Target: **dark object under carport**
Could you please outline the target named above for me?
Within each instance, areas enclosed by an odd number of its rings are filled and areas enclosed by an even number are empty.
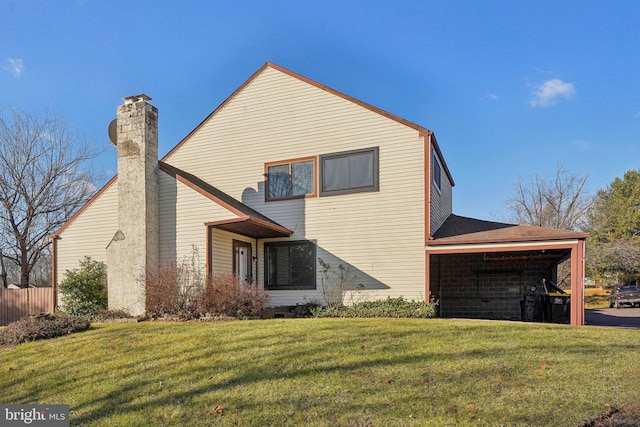
[[[533,286],[527,286],[525,290],[524,299],[521,303],[521,320],[527,322],[540,321],[540,293],[536,285]]]
[[[541,295],[543,318],[544,322],[568,324],[570,320],[570,295],[553,292],[554,293],[543,294]]]
[[[561,289],[553,282],[542,279],[542,284],[544,292],[541,296],[542,319],[544,322],[568,324],[570,321],[570,295]]]
[[[525,289],[524,298],[521,302],[521,317],[522,321],[535,322],[559,323],[568,324],[570,320],[570,295],[561,289],[553,282],[543,279],[535,285],[528,285]]]

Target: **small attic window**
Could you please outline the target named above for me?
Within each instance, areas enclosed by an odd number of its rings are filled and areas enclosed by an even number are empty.
[[[433,153],[433,171],[432,175],[433,183],[438,191],[438,192],[442,192],[442,166],[437,154]]]

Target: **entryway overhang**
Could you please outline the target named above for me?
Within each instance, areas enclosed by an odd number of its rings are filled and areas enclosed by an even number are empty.
[[[570,259],[571,269],[571,289],[570,324],[575,325],[584,325],[584,288],[585,266],[585,244],[588,234],[575,231],[498,223],[451,215],[434,235],[425,245],[426,255],[426,295],[430,295],[430,257],[434,255],[484,253],[487,260],[508,262],[517,258],[535,260],[547,259],[549,261],[558,263],[566,259]]]
[[[176,167],[163,162],[159,162],[159,169],[170,175],[180,182],[226,209],[229,218],[204,223],[208,229],[214,228],[257,239],[281,237],[287,237],[293,234],[291,230],[279,224],[257,211],[201,179]]]
[[[288,237],[294,232],[273,222],[267,221],[262,219],[248,216],[236,218],[205,223],[207,227],[218,229],[249,237],[256,239],[284,237]]]

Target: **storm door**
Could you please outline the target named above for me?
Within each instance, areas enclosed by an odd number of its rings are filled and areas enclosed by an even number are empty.
[[[253,280],[252,271],[252,247],[250,243],[234,240],[233,243],[233,270],[234,274],[240,281],[241,285],[246,285],[251,284]]]

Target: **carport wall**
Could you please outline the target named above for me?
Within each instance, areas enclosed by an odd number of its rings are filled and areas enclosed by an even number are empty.
[[[555,266],[548,263],[525,261],[487,261],[485,253],[469,253],[465,254],[451,254],[431,255],[430,260],[430,289],[432,296],[439,300],[440,317],[453,317],[516,320],[521,320],[521,308],[520,303],[524,298],[525,285],[534,285],[542,278],[549,280],[555,277]]]

